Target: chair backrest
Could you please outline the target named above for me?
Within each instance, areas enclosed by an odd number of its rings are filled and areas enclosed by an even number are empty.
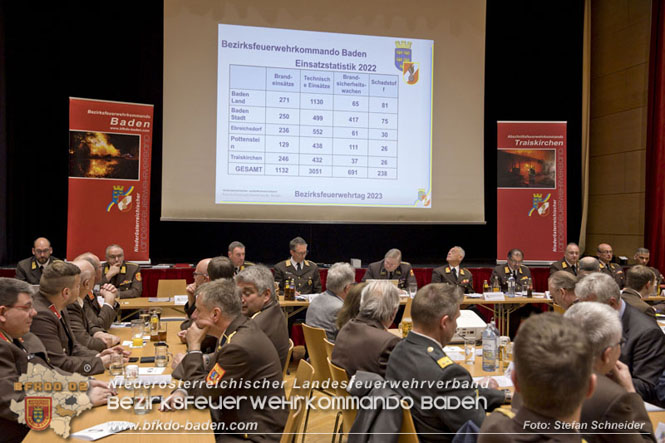
[[[407,300],[402,317],[403,318],[411,318],[411,311],[413,299],[410,296]]]
[[[324,342],[326,353],[327,358],[331,359],[332,354],[334,347],[334,343],[330,342],[327,338],[324,338]]]
[[[400,433],[398,439],[398,443],[419,443],[415,426],[409,407],[403,399],[401,402],[403,412],[402,425],[400,429]]]
[[[315,376],[318,381],[322,383],[327,381],[331,378],[330,370],[327,363],[327,354],[325,349],[324,340],[326,336],[325,330],[321,328],[317,328],[302,324],[303,332],[307,349],[311,363],[315,370]]]
[[[295,378],[294,385],[289,394],[289,400],[297,396],[303,400],[296,401],[296,407],[290,410],[280,443],[290,443],[295,441],[296,434],[300,427],[305,414],[306,402],[311,393],[312,387],[312,381],[314,377],[315,371],[313,367],[303,359],[301,359],[298,366]]]
[[[163,280],[158,280],[157,297],[172,297],[175,295],[187,295],[186,288],[187,284],[185,279],[165,279]]]
[[[555,303],[553,303],[553,311],[556,313],[562,314],[563,315],[565,313],[565,309],[561,306]]]
[[[332,380],[336,382],[335,393],[337,397],[348,397],[350,394],[342,386],[347,386],[349,379],[346,370],[332,363],[328,357],[327,361],[330,369]],[[354,408],[350,409],[342,409],[343,425],[343,429],[348,432],[356,419],[357,409]]]
[[[287,354],[286,359],[283,370],[283,378],[285,379],[286,377],[294,347],[294,343],[292,339],[289,339],[289,348]]]

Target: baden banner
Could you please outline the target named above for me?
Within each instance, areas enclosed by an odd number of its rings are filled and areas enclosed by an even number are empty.
[[[509,249],[518,248],[524,252],[524,259],[528,261],[557,261],[563,256],[566,246],[567,208],[566,163],[566,122],[517,122],[499,121],[497,143],[497,258],[505,261]]]
[[[115,243],[123,247],[126,260],[149,261],[149,222],[151,155],[153,119],[153,105],[127,103],[75,98],[70,98],[69,167],[67,258],[71,260],[82,252],[91,251],[103,260],[106,246]]]

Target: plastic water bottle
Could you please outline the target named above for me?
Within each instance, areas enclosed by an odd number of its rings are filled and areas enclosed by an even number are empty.
[[[489,323],[482,334],[482,370],[486,372],[492,372],[496,371],[497,355],[498,348],[497,343],[498,339],[493,323]]]
[[[511,274],[507,281],[507,295],[510,299],[511,298],[515,297],[516,283],[516,281],[514,277],[511,272]]]

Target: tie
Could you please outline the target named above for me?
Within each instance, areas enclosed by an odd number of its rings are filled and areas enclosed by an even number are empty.
[[[457,272],[456,268],[452,268],[452,273],[455,280],[457,280]]]
[[[14,344],[25,352],[27,352],[20,341],[21,340],[15,339],[13,339],[13,342]]]
[[[392,280],[393,278],[393,272],[389,272],[388,277],[389,280]]]
[[[299,263],[297,263],[296,266],[296,271],[298,271],[299,272],[301,268],[301,264]]]

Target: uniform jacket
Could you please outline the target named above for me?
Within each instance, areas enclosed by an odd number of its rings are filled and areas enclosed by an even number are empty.
[[[142,296],[142,279],[139,267],[137,264],[127,262],[123,262],[120,269],[120,272],[109,280],[106,279],[106,273],[109,269],[109,263],[103,263],[102,278],[101,285],[108,283],[113,284],[118,290],[118,298],[134,298]]]
[[[70,327],[73,334],[77,342],[90,349],[100,352],[106,348],[105,342],[99,338],[93,337],[93,334],[103,329],[89,324],[88,320],[83,307],[76,302],[67,306],[66,309],[69,315]]]
[[[237,267],[234,268],[234,276],[236,275],[241,271],[251,266],[254,266],[254,263],[245,260],[241,266]]]
[[[268,338],[252,320],[240,315],[230,325],[225,332],[224,342],[214,354],[210,365],[205,368],[202,353],[191,353],[186,355],[180,364],[183,368],[184,380],[207,380],[212,383],[241,379],[246,381],[263,380],[280,383],[279,388],[271,387],[264,389],[244,389],[221,384],[209,389],[204,386],[188,389],[188,395],[195,396],[202,395],[214,398],[232,396],[263,397],[284,396],[284,390],[281,386],[282,372],[277,352]],[[238,437],[258,442],[269,441],[279,441],[288,415],[288,408],[271,409],[267,406],[263,409],[253,408],[251,401],[241,401],[237,408],[227,409],[211,409],[212,421],[217,423],[246,422],[257,422],[257,430],[250,434],[239,434]],[[215,436],[217,441],[224,441],[225,435],[219,434]]]
[[[641,312],[651,317],[655,317],[655,309],[650,305],[643,300],[641,296],[638,292],[631,288],[624,288],[621,294],[621,298],[628,304],[629,304]]]
[[[399,337],[386,330],[380,322],[364,317],[358,316],[345,324],[339,332],[336,339],[331,359],[334,364],[345,369],[350,378],[358,371],[362,371],[374,373],[384,377],[391,352],[400,340]]]
[[[84,306],[83,308],[89,324],[93,327],[99,328],[99,330],[107,331],[116,318],[120,308],[119,304],[116,301],[115,308],[107,304],[100,306],[94,294],[88,294],[84,299]]]
[[[277,301],[270,300],[262,309],[251,316],[251,318],[267,336],[273,344],[277,352],[283,369],[286,362],[286,358],[290,347],[287,321],[285,316]]]
[[[33,319],[31,330],[42,342],[48,353],[51,364],[67,372],[76,372],[86,376],[105,372],[101,358],[96,357],[97,351],[91,350],[78,343],[74,337],[69,324],[68,314],[66,309],[60,312],[61,319],[50,309],[52,305],[44,295],[38,293],[33,296],[33,301],[37,314]]]
[[[469,419],[478,425],[484,421],[486,411],[482,407],[468,409],[460,407],[448,410],[436,408],[421,408],[423,397],[457,397],[461,400],[472,397],[475,403],[478,396],[486,397],[488,409],[491,410],[499,406],[505,399],[505,394],[497,390],[477,387],[466,369],[452,361],[445,353],[440,345],[433,340],[411,331],[406,338],[397,344],[390,356],[386,373],[386,380],[410,381],[414,380],[435,382],[432,387],[413,388],[407,389],[402,384],[394,389],[401,395],[413,397],[414,405],[411,411],[420,442],[451,441],[455,432]]]
[[[362,281],[369,279],[392,280],[390,279],[398,280],[398,288],[405,289],[412,285],[417,285],[417,282],[411,266],[408,262],[402,261],[398,267],[392,273],[392,278],[388,271],[384,268],[384,260],[382,260],[377,262],[371,263],[368,267],[366,272],[362,278]]]
[[[623,337],[627,340],[621,348],[620,360],[628,366],[632,375],[635,388],[644,401],[657,402],[655,387],[662,372],[665,367],[665,336],[655,321],[650,317],[640,312],[626,302],[625,310],[621,319],[623,331]]]
[[[447,283],[459,286],[463,289],[465,293],[471,293],[475,292],[473,286],[473,277],[471,272],[467,268],[459,267],[459,273],[455,279],[452,269],[449,265],[444,265],[433,270],[432,279],[432,283]]]
[[[578,268],[577,264],[572,266],[566,262],[565,258],[557,262],[552,263],[550,267],[550,276],[555,272],[560,271],[565,271],[577,276],[577,272]]]
[[[296,285],[296,291],[302,294],[307,294],[320,293],[322,290],[322,286],[318,267],[315,263],[308,260],[303,260],[303,267],[297,272],[290,258],[284,261],[277,263],[274,268],[274,280],[279,283],[280,290],[284,289],[286,279],[294,278]]]
[[[17,265],[16,274],[16,278],[20,280],[28,282],[30,284],[38,285],[42,274],[40,267],[34,256],[21,260]],[[47,265],[58,259],[52,256],[47,263]]]
[[[597,384],[592,396],[584,401],[581,414],[581,423],[587,423],[588,434],[585,430],[581,431],[589,443],[600,442],[633,442],[656,441],[653,433],[653,429],[642,399],[637,393],[629,393],[621,386],[604,375],[597,374]],[[593,422],[600,423],[642,423],[641,429],[623,430],[619,429],[611,430],[609,434],[593,434],[602,430],[593,430],[592,426]],[[633,435],[615,435],[623,432]],[[634,433],[643,431],[642,435]]]
[[[488,416],[481,427],[481,433],[478,439],[478,443],[527,442],[572,442],[579,443],[585,441],[580,434],[574,431],[557,429],[558,420],[541,415],[523,406],[517,413],[504,409],[497,410]],[[547,429],[532,429],[531,426],[525,425],[525,422],[535,423]]]
[[[382,402],[376,400],[377,408],[359,408],[356,419],[348,432],[348,443],[397,443],[402,422],[402,408],[381,408]],[[351,396],[362,398],[366,396],[387,399],[391,397],[399,398],[398,394],[393,390],[380,384],[377,387],[373,384],[383,382],[383,377],[374,373],[362,371],[358,371],[353,381],[347,390]]]
[[[494,269],[492,273],[491,278],[492,279],[496,276],[499,280],[502,291],[505,291],[507,288],[507,283],[508,279],[512,273],[510,268],[507,264],[505,265],[497,265]],[[528,279],[531,278],[531,271],[527,266],[521,265],[515,270],[514,276],[517,284],[519,285],[523,285],[527,284]]]
[[[615,279],[620,288],[623,288],[624,286],[625,275],[622,266],[615,263],[604,264],[603,262],[599,260],[600,268],[600,272],[606,273]]]
[[[28,363],[38,364],[52,369],[44,346],[34,334],[28,333],[20,339],[11,339],[4,334],[0,333],[0,426],[3,442],[20,442],[30,430],[27,426],[18,423],[16,414],[10,410],[11,399],[20,402],[26,397],[23,391],[14,391],[14,383],[19,381],[19,377],[27,371]]]

